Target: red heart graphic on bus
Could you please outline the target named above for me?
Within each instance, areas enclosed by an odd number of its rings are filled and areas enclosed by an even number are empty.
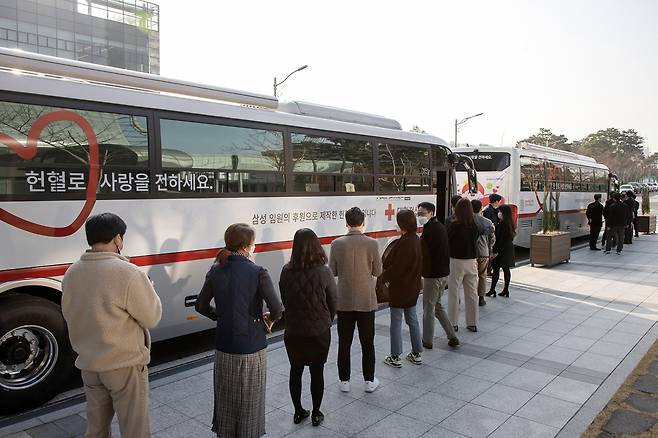
[[[35,234],[52,237],[61,237],[68,236],[76,232],[82,226],[92,210],[96,200],[96,193],[99,176],[99,149],[97,139],[92,126],[83,116],[71,111],[62,110],[46,114],[38,118],[29,130],[25,146],[9,135],[0,132],[0,143],[2,143],[24,160],[32,159],[37,154],[37,146],[42,130],[49,124],[60,121],[69,121],[77,124],[85,134],[89,145],[89,178],[85,203],[76,218],[68,225],[64,227],[52,227],[35,223],[20,217],[0,208],[0,220],[18,228]]]

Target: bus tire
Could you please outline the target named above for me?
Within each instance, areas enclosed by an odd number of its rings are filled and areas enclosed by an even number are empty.
[[[14,295],[0,299],[0,377],[0,415],[11,414],[41,405],[59,393],[74,371],[74,356],[68,337],[66,324],[59,305],[46,299],[25,295]]]

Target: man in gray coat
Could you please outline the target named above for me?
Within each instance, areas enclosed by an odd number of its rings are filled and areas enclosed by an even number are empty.
[[[495,230],[492,221],[482,215],[482,202],[475,199],[471,201],[473,207],[473,211],[475,215],[475,222],[480,231],[485,233],[479,235],[476,248],[478,271],[478,290],[479,306],[486,305],[485,297],[486,289],[487,270],[490,260],[491,251],[495,242]]]
[[[337,361],[341,391],[350,392],[350,366],[351,346],[356,325],[358,329],[362,352],[362,367],[366,392],[374,392],[380,382],[375,376],[375,350],[374,346],[375,314],[378,305],[375,288],[375,280],[382,272],[382,265],[377,241],[363,234],[365,214],[357,207],[353,207],[345,213],[348,233],[332,242],[331,247],[329,264],[334,276],[338,276],[338,286],[337,325],[339,341],[338,357]]]

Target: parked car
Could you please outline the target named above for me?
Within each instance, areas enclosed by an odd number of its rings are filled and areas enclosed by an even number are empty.
[[[658,192],[658,182],[652,182],[654,183],[650,183],[650,190],[653,192]]]
[[[641,184],[637,182],[628,182],[627,185],[631,185],[633,188],[632,190],[637,194],[641,192]]]
[[[635,194],[635,188],[632,184],[628,183],[626,184],[622,184],[619,188],[619,192],[622,193],[630,191],[633,191]]]

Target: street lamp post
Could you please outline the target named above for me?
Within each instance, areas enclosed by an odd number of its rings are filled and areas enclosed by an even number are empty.
[[[455,119],[455,126],[454,143],[454,147],[457,147],[458,127],[458,126],[463,124],[470,119],[483,115],[483,113],[479,113],[465,118],[460,121],[457,120],[459,119]]]
[[[274,79],[273,86],[274,93],[274,96],[277,97],[277,87],[281,85],[291,76],[295,73],[305,69],[309,66],[308,65],[304,65],[299,68],[293,71],[284,78],[281,82],[277,82],[276,76]]]

